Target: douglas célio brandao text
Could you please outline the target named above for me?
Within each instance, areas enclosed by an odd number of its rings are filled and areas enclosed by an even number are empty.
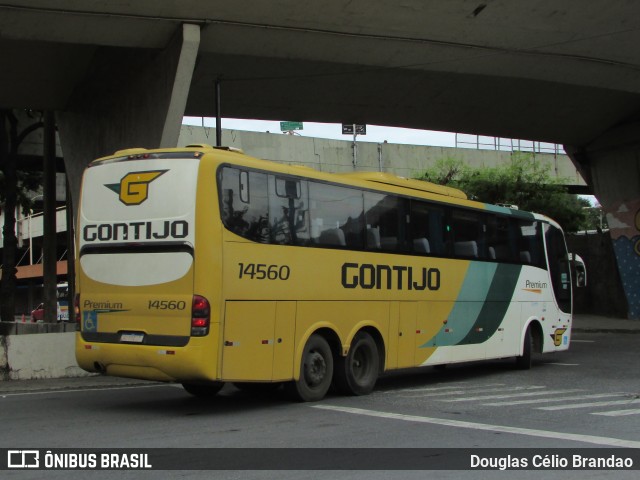
[[[484,456],[476,454],[470,455],[470,469],[504,470],[517,469],[525,469],[529,470],[536,469],[634,469],[634,459],[613,454],[608,454],[599,456],[596,449],[593,455],[587,456],[579,454],[538,454],[519,456],[509,455],[501,456]]]

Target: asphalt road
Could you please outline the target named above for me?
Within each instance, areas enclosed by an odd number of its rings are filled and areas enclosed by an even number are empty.
[[[514,370],[512,359],[451,366],[442,371],[430,368],[396,373],[381,378],[375,391],[365,398],[330,395],[321,402],[311,404],[291,403],[281,391],[253,395],[228,384],[216,398],[205,401],[190,396],[178,385],[82,379],[24,383],[24,387],[0,384],[0,448],[24,448],[206,448],[418,448],[527,448],[542,452],[548,448],[640,448],[640,377],[638,357],[639,335],[575,333],[571,351],[540,357],[529,372]],[[312,471],[184,471],[140,472],[73,472],[77,478],[292,478],[380,478],[496,478],[496,471],[438,471],[429,473],[412,471],[346,471],[321,473]],[[600,471],[508,472],[509,478],[555,477],[560,478],[638,478],[638,471]],[[4,478],[70,478],[68,472],[2,472]]]

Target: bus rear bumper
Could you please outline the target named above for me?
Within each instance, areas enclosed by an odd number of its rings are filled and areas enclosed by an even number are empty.
[[[79,332],[76,337],[76,359],[79,366],[86,371],[113,376],[156,381],[174,382],[197,381],[216,381],[216,360],[215,349],[201,339],[192,339],[187,347],[172,347],[108,343],[94,343],[84,341]]]

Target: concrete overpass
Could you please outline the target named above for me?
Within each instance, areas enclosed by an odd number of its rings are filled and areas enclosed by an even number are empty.
[[[70,181],[77,192],[79,173],[88,160],[126,146],[176,145],[182,115],[214,115],[215,80],[221,80],[222,112],[228,117],[358,122],[443,130],[562,143],[609,214],[619,259],[632,262],[627,285],[640,292],[640,170],[638,163],[640,95],[639,3],[620,0],[541,0],[534,2],[499,0],[439,0],[297,2],[292,0],[213,2],[199,0],[118,2],[59,0],[54,5],[44,0],[16,0],[0,3],[0,61],[6,73],[0,78],[0,107],[55,110]],[[631,299],[633,316],[640,317],[640,298]]]

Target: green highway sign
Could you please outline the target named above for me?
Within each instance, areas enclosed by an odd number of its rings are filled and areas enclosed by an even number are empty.
[[[280,121],[280,128],[282,132],[286,131],[303,130],[303,122],[282,121],[281,123]]]

